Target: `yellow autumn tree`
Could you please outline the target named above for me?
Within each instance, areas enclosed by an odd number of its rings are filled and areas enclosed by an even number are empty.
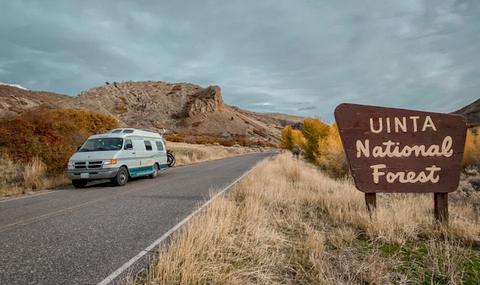
[[[479,165],[480,163],[480,142],[478,137],[474,135],[472,131],[468,130],[467,132],[465,146],[464,150],[463,163],[464,167],[470,165]]]
[[[349,168],[345,153],[341,141],[338,128],[336,124],[334,124],[330,127],[328,136],[319,139],[319,148],[320,156],[316,156],[316,162],[320,165],[326,170],[329,175],[336,178],[345,176],[348,172]]]
[[[297,130],[293,130],[291,126],[285,126],[282,130],[281,137],[282,135],[282,139],[280,144],[280,148],[285,149],[292,150],[295,146],[299,145],[300,147],[303,143],[304,138],[301,131]]]
[[[305,143],[303,144],[303,148],[305,152],[305,157],[311,161],[315,161],[317,157],[321,156],[321,152],[319,142],[320,140],[325,138],[329,135],[330,127],[327,123],[323,122],[316,115],[315,118],[307,118],[304,120],[302,132],[303,136],[305,139]]]
[[[294,146],[293,145],[292,127],[290,126],[285,126],[282,130],[281,135],[282,139],[280,144],[280,148],[285,149],[292,150]]]
[[[304,143],[304,139],[305,140],[301,131],[299,130],[292,130],[293,146],[293,147],[297,146],[297,145],[301,147]]]
[[[348,163],[343,148],[340,137],[338,128],[336,124],[330,125],[322,121],[317,116],[313,118],[304,119],[302,131],[294,130],[289,126],[284,127],[282,131],[282,140],[279,148],[293,150],[296,146],[300,146],[305,152],[305,157],[312,162],[321,166],[329,176],[337,178],[345,176],[349,171]]]

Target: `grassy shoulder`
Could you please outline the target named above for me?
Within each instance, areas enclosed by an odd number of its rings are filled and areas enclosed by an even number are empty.
[[[480,278],[480,250],[473,246],[480,235],[480,228],[478,207],[480,200],[478,196],[466,197],[464,191],[457,191],[450,194],[450,221],[448,229],[435,226],[433,215],[433,195],[423,194],[378,194],[378,209],[372,217],[366,212],[363,194],[357,191],[350,180],[333,180],[327,177],[314,166],[293,158],[288,154],[283,154],[263,162],[240,182],[226,195],[215,200],[204,212],[193,219],[173,237],[171,243],[160,248],[158,263],[152,265],[145,276],[132,284],[476,284]]]
[[[26,164],[17,161],[13,161],[5,157],[0,157],[0,197],[6,197],[26,194],[37,191],[47,190],[70,185],[71,181],[66,176],[66,174],[47,174],[47,165],[37,158]],[[172,150],[176,160],[176,166],[181,166],[209,161],[251,153],[265,151],[265,148],[235,147],[229,147],[209,145],[201,145],[182,143],[166,142],[167,148]]]

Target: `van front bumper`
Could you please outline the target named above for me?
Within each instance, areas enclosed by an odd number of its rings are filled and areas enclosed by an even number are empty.
[[[109,179],[113,178],[117,175],[119,168],[106,168],[108,169],[88,170],[67,170],[67,177],[71,180],[90,180]]]

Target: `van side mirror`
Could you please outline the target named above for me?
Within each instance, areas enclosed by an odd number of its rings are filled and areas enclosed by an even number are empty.
[[[126,144],[124,149],[126,150],[133,149],[133,144],[129,143],[130,144]]]
[[[81,147],[82,146],[78,146],[77,149],[77,151],[79,151]]]

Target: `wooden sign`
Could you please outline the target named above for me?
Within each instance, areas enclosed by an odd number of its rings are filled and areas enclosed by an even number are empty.
[[[458,186],[462,162],[467,127],[463,116],[388,108],[351,104],[341,104],[335,110],[335,116],[344,148],[357,189],[366,193],[411,193],[448,193],[456,190]]]

